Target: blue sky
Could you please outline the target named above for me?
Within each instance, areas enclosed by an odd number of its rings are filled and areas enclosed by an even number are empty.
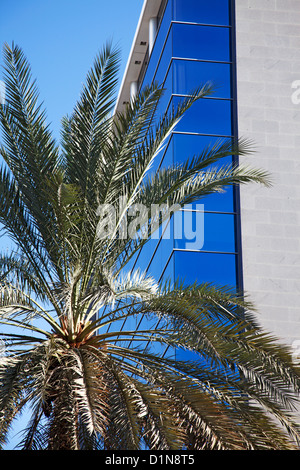
[[[109,39],[121,49],[120,84],[124,72],[144,0],[0,0],[0,82],[3,77],[2,62],[2,52],[4,43],[14,43],[21,47],[31,65],[33,78],[37,80],[37,84],[40,94],[40,102],[44,103],[49,123],[55,137],[60,140],[61,119],[65,115],[71,113],[79,95],[87,73],[91,66],[97,53]],[[1,237],[0,242],[0,249],[6,249],[10,250],[11,244],[6,237]]]
[[[47,110],[48,120],[52,125],[55,136],[59,138],[60,121],[63,115],[71,112],[81,89],[82,84],[97,52],[101,49],[107,40],[111,40],[122,49],[122,57],[120,79],[125,68],[131,45],[144,0],[0,0],[0,29],[1,63],[2,61],[2,49],[5,42],[18,44],[22,48],[32,67],[33,77],[37,79],[41,100]],[[2,75],[0,70],[0,81]]]
[[[135,31],[144,0],[0,0],[0,36],[1,56],[0,63],[2,69],[2,50],[4,42],[18,44],[23,50],[31,65],[33,78],[37,78],[37,83],[40,93],[40,99],[47,111],[48,119],[55,137],[59,139],[61,117],[71,112],[80,92],[87,73],[97,53],[108,39],[121,48],[120,82],[126,65]],[[20,429],[18,425],[12,433],[7,449],[12,449],[17,442],[13,435]],[[5,237],[0,240],[0,249],[10,248]],[[0,70],[0,81],[2,77],[2,70]]]

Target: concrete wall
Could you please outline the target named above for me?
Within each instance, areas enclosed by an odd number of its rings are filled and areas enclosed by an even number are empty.
[[[239,134],[254,141],[256,145],[256,154],[249,159],[252,165],[268,170],[272,175],[274,186],[270,189],[254,185],[242,187],[241,191],[244,280],[245,289],[258,308],[263,326],[296,348],[296,341],[300,340],[300,0],[236,0],[238,104]]]

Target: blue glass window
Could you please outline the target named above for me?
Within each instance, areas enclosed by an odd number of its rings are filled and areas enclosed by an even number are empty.
[[[194,210],[197,204],[201,203],[204,204],[205,211],[231,212],[234,212],[234,193],[235,189],[231,186],[224,188],[224,193],[217,193],[211,194],[202,198],[197,202],[191,204]]]
[[[222,142],[227,139],[225,139],[208,135],[200,135],[180,134],[174,133],[172,139],[174,142],[174,163],[185,161],[187,158],[191,158],[199,154],[209,147],[211,148],[214,145]],[[224,164],[225,159],[220,160],[220,164]]]
[[[169,103],[171,98],[172,92],[172,78],[170,74],[169,73],[164,82],[160,83],[158,82],[159,85],[162,85],[163,89],[163,93],[157,106],[156,112],[156,116],[159,118],[163,117],[166,112]]]
[[[227,0],[173,0],[173,19],[179,21],[192,22],[222,25],[229,25],[230,21],[229,8],[229,1]]]
[[[197,59],[213,61],[230,61],[230,28],[208,26],[194,25],[178,24],[174,23],[172,27],[173,43],[173,57]]]
[[[183,211],[175,215],[175,231],[174,229],[175,239],[175,248],[182,249],[225,252],[235,253],[235,216],[230,214],[210,213],[204,213],[193,211]],[[176,238],[177,237],[181,235],[181,238]]]
[[[170,25],[172,18],[172,2],[169,1],[166,7],[163,18],[160,25],[154,45],[150,56],[149,61],[145,75],[143,81],[144,85],[147,85],[151,83],[154,77],[154,74],[159,61],[160,56],[165,42]]]
[[[196,155],[200,155],[202,151],[218,142],[222,142],[224,139],[218,137],[184,134],[178,134],[174,133],[169,144],[166,149],[162,165],[165,167],[172,165],[174,160],[174,164],[180,162],[184,162],[187,158],[191,158]],[[198,202],[204,204],[204,210],[207,211],[230,212],[234,212],[234,190],[232,186],[225,187],[223,193],[217,193],[206,196]],[[229,157],[223,158],[213,166],[231,165],[232,161],[232,157],[230,155]],[[192,208],[196,209],[196,203],[192,203]]]
[[[215,193],[201,197],[197,200],[191,203],[190,205],[193,210],[197,210],[197,206],[200,204],[204,204],[204,210],[211,212],[230,213],[234,213],[234,195],[235,189],[231,186],[227,186],[229,187],[224,188],[224,192],[220,193]]]
[[[208,98],[203,98],[194,103],[186,112],[174,130],[182,132],[189,132],[203,134],[208,134],[226,136],[232,136],[231,109],[231,100],[223,100]],[[177,97],[173,97],[172,101],[175,107],[182,101],[182,98]]]
[[[232,287],[236,287],[236,255],[232,254],[208,253],[200,252],[174,251],[175,275],[175,279],[179,277],[186,284],[191,284],[195,282],[201,283],[204,282],[213,283],[219,285],[227,285]]]
[[[205,83],[210,82],[215,86],[215,91],[212,97],[225,98],[231,98],[231,65],[226,63],[204,62],[185,60],[174,60],[172,65],[173,69],[173,93],[178,94],[188,94]]]
[[[169,35],[164,47],[163,53],[162,53],[158,67],[154,76],[154,81],[156,81],[159,85],[163,83],[172,59],[172,37],[173,36]],[[172,87],[172,83],[170,79],[170,83]]]

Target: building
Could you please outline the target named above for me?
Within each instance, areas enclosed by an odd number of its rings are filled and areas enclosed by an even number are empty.
[[[248,159],[251,165],[268,170],[272,175],[274,183],[272,189],[253,185],[227,190],[225,194],[207,197],[201,206],[193,205],[181,213],[193,223],[204,221],[203,243],[190,243],[190,239],[163,238],[151,241],[135,261],[137,266],[145,269],[159,280],[167,276],[175,279],[179,274],[187,281],[205,281],[235,286],[246,291],[257,307],[263,325],[293,347],[297,353],[300,342],[300,79],[300,1],[294,0],[145,0],[118,99],[117,108],[121,109],[143,86],[155,80],[164,84],[166,91],[160,107],[162,112],[200,83],[211,81],[220,85],[215,94],[194,104],[172,135],[165,150],[158,158],[157,165],[166,165],[201,151],[205,146],[221,138],[248,137],[256,144],[256,153]]]

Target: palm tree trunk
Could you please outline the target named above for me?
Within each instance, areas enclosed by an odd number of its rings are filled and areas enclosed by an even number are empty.
[[[49,440],[48,450],[79,450],[78,433],[78,414],[76,408],[76,403],[74,399],[74,392],[70,383],[71,382],[66,375],[56,382],[56,387],[57,392],[55,397],[52,402],[52,408],[50,421]]]

